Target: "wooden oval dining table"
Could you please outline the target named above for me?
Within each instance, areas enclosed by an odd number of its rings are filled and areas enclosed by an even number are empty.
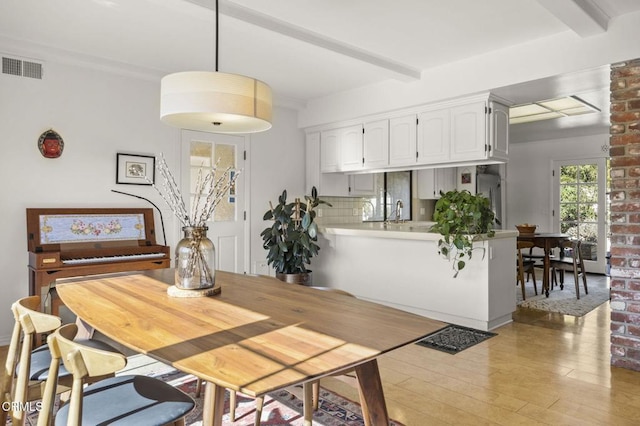
[[[529,241],[533,242],[535,246],[543,249],[543,268],[544,272],[543,277],[543,291],[547,297],[549,296],[550,284],[550,256],[553,248],[560,247],[561,243],[571,238],[568,234],[558,233],[545,233],[523,234],[522,233],[516,238],[521,241]]]
[[[367,425],[387,425],[389,420],[377,360],[380,355],[417,341],[447,325],[441,322],[389,307],[340,294],[282,282],[272,277],[247,275],[216,271],[216,284],[221,286],[220,294],[207,297],[172,297],[166,293],[174,278],[174,271],[170,269],[98,276],[67,280],[55,285],[61,300],[88,328],[97,330],[113,340],[206,381],[202,424],[221,426],[223,412],[225,387],[255,397],[293,385],[312,381],[349,368],[355,368],[364,418]]]

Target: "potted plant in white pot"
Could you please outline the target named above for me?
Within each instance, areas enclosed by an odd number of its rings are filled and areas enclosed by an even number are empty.
[[[318,198],[316,188],[313,186],[311,196],[305,196],[305,201],[301,202],[299,198],[292,202],[287,204],[287,190],[282,192],[275,207],[270,201],[270,209],[265,212],[263,220],[274,220],[273,225],[263,230],[261,234],[263,241],[263,247],[268,250],[267,261],[276,271],[276,277],[283,281],[307,285],[311,284],[311,271],[307,269],[312,257],[318,254],[320,247],[316,244],[318,229],[314,220],[316,216],[315,208],[321,204],[332,205]]]
[[[474,250],[481,250],[484,257],[484,247],[474,247],[474,243],[484,238],[490,238],[494,236],[493,224],[495,219],[495,215],[491,208],[489,199],[481,194],[472,194],[466,190],[460,191],[454,190],[445,193],[441,192],[441,197],[436,203],[433,217],[435,222],[430,231],[440,233],[442,236],[437,245],[439,253],[446,258],[451,260],[455,278],[465,266],[467,261],[471,259]]]

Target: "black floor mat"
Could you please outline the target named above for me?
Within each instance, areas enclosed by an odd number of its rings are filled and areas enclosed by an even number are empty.
[[[464,350],[498,334],[488,332],[465,327],[456,325],[449,325],[435,332],[426,337],[422,340],[416,343],[416,344],[445,352],[455,354]]]

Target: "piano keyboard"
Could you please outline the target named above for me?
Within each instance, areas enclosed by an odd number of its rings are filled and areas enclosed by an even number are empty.
[[[70,259],[62,260],[62,263],[69,265],[85,264],[106,262],[121,261],[144,259],[160,258],[165,257],[165,253],[148,253],[144,254],[122,255],[112,256],[96,257],[84,258]]]

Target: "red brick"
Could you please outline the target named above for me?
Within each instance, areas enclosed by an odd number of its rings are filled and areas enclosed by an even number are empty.
[[[633,202],[611,202],[610,207],[611,212],[633,212],[640,211],[640,207],[639,203]],[[618,233],[629,233],[624,230],[619,230],[613,231],[613,228],[611,232]],[[620,225],[615,225],[618,226]]]
[[[611,343],[617,346],[623,346],[629,348],[640,349],[640,339],[634,339],[633,337],[611,336]],[[627,353],[629,351],[627,348]]]
[[[610,106],[610,112],[622,112],[627,110],[627,106],[628,104],[630,109],[640,109],[640,101],[636,100],[632,100],[634,101],[624,102],[612,102]],[[632,108],[631,105],[635,105],[636,102],[638,104],[638,108]]]
[[[627,133],[625,134],[617,135],[613,135],[610,139],[610,143],[612,146],[619,145],[623,145],[636,144],[640,143],[640,133]]]
[[[640,166],[640,156],[621,156],[619,157],[612,157],[610,161],[611,166],[616,167],[621,167]],[[640,133],[638,135],[640,138]]]
[[[640,256],[640,247],[628,247],[624,246],[626,247],[612,247],[610,251],[611,251],[611,255],[617,257],[631,257]]]
[[[611,114],[610,119],[611,123],[621,123],[636,122],[640,117],[640,113],[636,112],[618,112]],[[640,95],[640,91],[638,94]]]
[[[632,110],[640,109],[640,99],[633,99],[635,100],[631,100],[625,105],[623,106],[627,107]],[[612,111],[615,105],[616,110],[619,111],[617,108],[619,108],[618,103],[615,103],[611,105]]]
[[[629,303],[626,308],[627,312],[638,313],[640,313],[640,304],[636,303]],[[639,297],[635,300],[640,300],[640,295]]]
[[[640,75],[640,66],[637,65],[637,63],[628,63],[626,66],[616,69],[615,73],[616,73],[618,77],[632,77]]]
[[[620,79],[612,82],[611,82],[610,86],[610,90],[611,92],[623,89],[627,88],[626,87],[626,80]]]
[[[631,327],[621,323],[616,323],[612,322],[610,325],[610,329],[611,333],[616,334],[626,334],[626,330]]]
[[[640,98],[640,90],[634,89],[630,89],[626,90],[616,90],[611,93],[611,100],[614,101],[618,101],[634,99]]]
[[[610,126],[610,133],[613,134],[624,134],[626,131],[626,126],[623,124],[615,124]]]
[[[610,216],[610,222],[613,223],[625,223],[627,220],[627,215],[623,214],[613,214],[613,212]],[[631,219],[630,222],[632,222]]]
[[[639,131],[640,129],[639,123],[637,122],[633,123],[628,125],[628,130],[631,131]]]
[[[626,288],[629,290],[633,291],[640,292],[640,282],[636,281],[630,281],[626,283]]]
[[[609,149],[609,155],[612,157],[625,155],[625,147],[623,146],[618,146]]]
[[[634,326],[631,325],[627,326],[627,333],[632,336],[636,336],[640,338],[640,326]]]
[[[615,201],[620,201],[625,200],[626,196],[626,192],[624,191],[613,191],[611,192],[610,193],[610,200]]]
[[[622,347],[613,345],[611,347],[611,353],[615,358],[615,356],[620,357],[625,357],[626,355],[626,349]],[[613,360],[612,358],[612,362],[613,364]]]

